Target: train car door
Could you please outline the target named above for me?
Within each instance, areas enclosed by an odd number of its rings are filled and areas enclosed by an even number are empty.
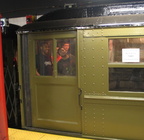
[[[78,87],[77,64],[77,51],[76,32],[70,32],[68,33],[57,33],[33,34],[29,35],[28,44],[29,53],[30,75],[31,94],[32,110],[32,126],[34,127],[45,128],[53,130],[67,131],[72,132],[81,133],[81,109],[79,103],[79,91]]]

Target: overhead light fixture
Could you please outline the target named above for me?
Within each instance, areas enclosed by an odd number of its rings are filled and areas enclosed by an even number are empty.
[[[112,13],[117,12],[128,12],[132,11],[133,12],[140,11],[144,11],[144,7],[134,8],[130,8],[126,7],[128,8],[122,8],[110,9],[111,14]]]

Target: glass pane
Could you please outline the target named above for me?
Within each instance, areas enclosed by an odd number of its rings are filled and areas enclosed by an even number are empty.
[[[76,74],[76,65],[75,50],[76,41],[73,37],[72,39],[58,39],[57,42],[57,67],[58,75],[61,76],[66,76],[64,75],[71,76],[75,76]]]
[[[112,91],[139,91],[143,92],[144,90],[144,68],[109,68],[109,90]]]
[[[35,50],[36,54],[36,75],[38,76],[42,75],[43,76],[48,76],[52,75],[53,71],[53,66],[52,57],[53,59],[52,54],[53,54],[52,52],[52,48],[53,44],[52,40],[37,40],[36,43],[36,52]]]
[[[144,38],[124,38],[120,39],[110,39],[109,42],[109,62],[115,63],[120,62],[144,62]]]

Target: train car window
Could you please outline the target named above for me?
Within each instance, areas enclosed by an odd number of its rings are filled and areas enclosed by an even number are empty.
[[[132,91],[136,92],[134,91],[143,92],[144,90],[144,68],[109,68],[109,90],[112,91]]]
[[[112,91],[124,91],[143,92],[144,90],[144,68],[140,67],[139,68],[139,64],[144,63],[144,38],[119,38],[117,39],[109,39],[109,64],[113,63],[112,66],[109,67],[109,90]],[[133,65],[128,67],[128,65],[126,64]],[[136,67],[135,68],[135,63],[138,66]],[[121,63],[121,65],[118,64]]]
[[[76,64],[75,51],[76,39],[72,38],[70,39],[57,39],[57,68],[58,76],[75,76],[76,74]]]
[[[49,76],[53,75],[53,58],[52,53],[53,55],[52,50],[53,44],[52,40],[36,40],[35,54],[36,56],[36,75],[39,76]]]
[[[140,62],[144,62],[144,38],[121,38],[119,39],[110,39],[109,42],[109,63],[130,62],[135,63]]]

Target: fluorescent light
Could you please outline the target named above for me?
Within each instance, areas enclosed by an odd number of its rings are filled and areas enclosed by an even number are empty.
[[[141,8],[124,8],[114,9],[110,9],[111,14],[112,13],[117,12],[124,12],[135,11],[133,12],[140,11],[144,11],[144,7],[139,7]]]

